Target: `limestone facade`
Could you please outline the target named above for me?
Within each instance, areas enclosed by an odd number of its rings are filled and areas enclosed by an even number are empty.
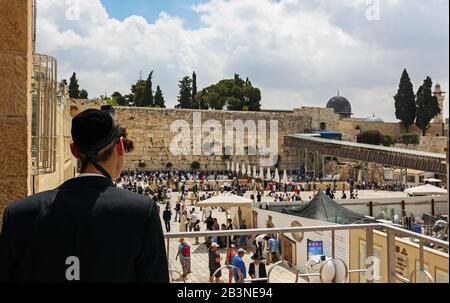
[[[296,168],[299,161],[299,155],[296,150],[283,145],[284,136],[295,133],[301,133],[311,128],[312,117],[298,115],[296,112],[271,112],[267,111],[261,112],[206,111],[188,110],[140,108],[116,108],[117,119],[127,128],[130,138],[135,142],[135,151],[127,156],[127,169],[165,169],[171,165],[174,169],[190,170],[192,162],[196,161],[201,164],[201,169],[208,170],[225,170],[227,161],[248,165],[255,165],[259,167],[260,163],[258,156],[247,156],[248,148],[243,155],[227,157],[224,152],[210,156],[203,153],[194,155],[193,144],[195,127],[193,119],[196,113],[200,114],[202,124],[208,121],[217,121],[222,127],[222,146],[224,150],[229,148],[225,142],[225,129],[226,121],[253,121],[257,126],[259,121],[264,121],[266,126],[266,138],[268,143],[270,136],[270,121],[278,121],[278,145],[281,158],[279,164],[280,168]],[[170,149],[170,145],[177,133],[171,131],[172,122],[182,120],[187,122],[190,128],[191,146],[190,153],[177,156],[173,155]],[[240,137],[238,132],[233,131],[235,145],[231,146],[234,150],[241,144],[248,147],[248,132],[244,131],[244,136]],[[208,135],[209,131],[204,129],[201,136],[202,142]],[[139,162],[146,164],[140,167]]]
[[[1,34],[0,47],[0,101],[0,140],[2,144],[0,155],[0,225],[1,227],[4,209],[10,202],[27,196],[30,191],[31,161],[30,153],[31,137],[31,87],[32,53],[32,5],[31,0],[0,0],[0,30]]]

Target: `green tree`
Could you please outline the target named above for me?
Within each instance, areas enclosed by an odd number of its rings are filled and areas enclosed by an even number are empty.
[[[82,89],[79,95],[79,98],[82,99],[88,99],[88,92],[84,89]]]
[[[79,87],[78,80],[76,76],[76,73],[74,72],[70,79],[69,88],[69,94],[70,98],[75,98],[73,99],[79,98],[80,92]]]
[[[152,70],[148,77],[146,83],[143,93],[142,100],[140,104],[140,106],[145,107],[153,107],[154,105],[154,96],[153,98],[152,84],[153,72]]]
[[[242,80],[238,74],[235,74],[233,79],[226,79],[208,87],[202,91],[201,95],[197,94],[196,99],[197,104],[200,101],[209,106],[209,108],[216,110],[221,110],[226,106],[228,110],[241,111],[245,110],[250,111],[259,111],[261,108],[261,93],[259,89],[252,86],[251,82],[247,79],[246,81]]]
[[[193,108],[192,97],[192,80],[190,77],[186,76],[180,81],[179,82],[179,88],[178,105],[176,105],[176,108],[183,109],[191,109]]]
[[[410,78],[406,69],[404,69],[400,81],[399,88],[397,93],[394,97],[395,101],[395,110],[396,118],[400,120],[409,133],[409,127],[414,124],[416,117],[416,111],[415,96],[412,84]]]
[[[112,98],[116,104],[117,102],[117,106],[128,106],[129,104],[125,96],[122,96],[122,94],[118,92],[114,92],[111,96],[111,100]]]
[[[159,86],[158,85],[155,94],[155,101],[154,103],[155,107],[163,108],[167,107],[165,105],[165,102],[163,94]]]
[[[146,85],[146,81],[142,80],[140,80],[135,83],[137,84],[133,84],[131,88],[131,91],[133,95],[133,100],[134,106],[140,107],[141,105],[142,107],[142,103],[144,92]]]
[[[193,102],[193,107],[198,108],[200,108],[199,104],[196,102],[195,97],[197,94],[197,76],[194,70],[192,77],[192,99],[193,97],[192,104]]]
[[[209,107],[205,97],[207,93],[206,94],[206,89],[201,90],[203,91],[197,93],[194,97],[194,102],[195,108],[204,109],[208,109]],[[223,109],[223,106],[222,107]]]
[[[432,95],[432,79],[428,76],[424,81],[423,85],[419,89],[417,94],[416,103],[416,126],[422,130],[422,135],[425,136],[428,129],[429,129],[431,120],[437,115],[441,112],[438,101],[437,97]]]

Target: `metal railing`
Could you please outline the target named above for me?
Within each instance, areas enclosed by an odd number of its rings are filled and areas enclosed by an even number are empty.
[[[53,173],[56,169],[57,109],[57,62],[55,58],[41,54],[34,54],[33,59],[32,103],[32,143],[31,147],[32,165],[32,171],[33,175]]]
[[[374,256],[374,245],[373,241],[374,235],[374,230],[384,231],[386,233],[387,249],[387,257],[388,283],[394,283],[398,281],[406,283],[414,283],[416,275],[419,272],[426,276],[430,282],[434,282],[431,276],[425,269],[425,263],[424,250],[425,244],[431,244],[438,248],[443,248],[448,252],[449,246],[449,242],[423,235],[407,230],[385,224],[378,223],[374,224],[344,225],[320,226],[298,227],[255,229],[214,231],[190,232],[166,233],[164,236],[166,240],[166,250],[168,261],[170,257],[170,239],[210,237],[227,237],[227,248],[229,245],[229,236],[245,236],[263,234],[278,234],[324,232],[331,232],[332,242],[331,252],[333,260],[339,260],[343,262],[341,259],[336,258],[335,235],[336,231],[366,230],[366,258]],[[419,270],[411,272],[409,279],[402,276],[396,273],[396,260],[395,256],[396,248],[396,236],[408,237],[417,240],[419,245]],[[346,275],[353,273],[359,273],[364,272],[369,269],[371,265],[367,264],[365,269],[350,269],[344,261],[346,268]],[[292,268],[294,267],[282,257],[282,260],[276,263],[269,269],[269,273],[277,266],[285,264]],[[320,276],[320,274],[302,274],[296,271],[297,278],[302,277]],[[232,269],[232,266],[227,265],[219,269]],[[270,276],[266,279],[258,279],[270,281]],[[367,280],[368,284],[374,281]],[[246,280],[252,282],[252,279]]]

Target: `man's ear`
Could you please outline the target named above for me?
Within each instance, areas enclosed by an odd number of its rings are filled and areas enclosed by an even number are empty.
[[[75,144],[73,143],[71,143],[70,146],[71,152],[74,157],[79,160],[80,159],[80,155],[77,149]]]
[[[117,152],[119,156],[123,156],[125,154],[124,139],[125,138],[121,137],[118,144],[117,145]]]

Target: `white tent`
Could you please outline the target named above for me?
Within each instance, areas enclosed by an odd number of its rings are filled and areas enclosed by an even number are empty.
[[[415,196],[420,196],[439,195],[445,195],[447,194],[447,190],[434,186],[430,184],[425,184],[427,185],[424,185],[412,188],[406,189],[404,192],[410,195]]]
[[[245,173],[247,173],[245,164],[242,165],[242,170],[241,171],[243,176],[247,174]]]
[[[239,174],[240,172],[240,166],[238,162],[236,165],[236,173]]]
[[[260,178],[262,181],[264,178],[264,172],[263,167],[260,167],[259,179]]]
[[[235,207],[251,207],[253,201],[244,197],[232,195],[219,195],[221,196],[216,196],[201,202],[197,203],[198,208],[199,207],[209,207],[207,206],[214,207],[228,208]]]
[[[256,167],[257,166],[253,166],[253,178],[256,178],[254,179],[258,178]]]
[[[271,181],[269,180],[273,180],[272,179],[270,168],[268,168],[267,171],[266,180]]]
[[[248,164],[247,169],[247,174],[250,178],[252,176],[252,172],[250,164]]]

